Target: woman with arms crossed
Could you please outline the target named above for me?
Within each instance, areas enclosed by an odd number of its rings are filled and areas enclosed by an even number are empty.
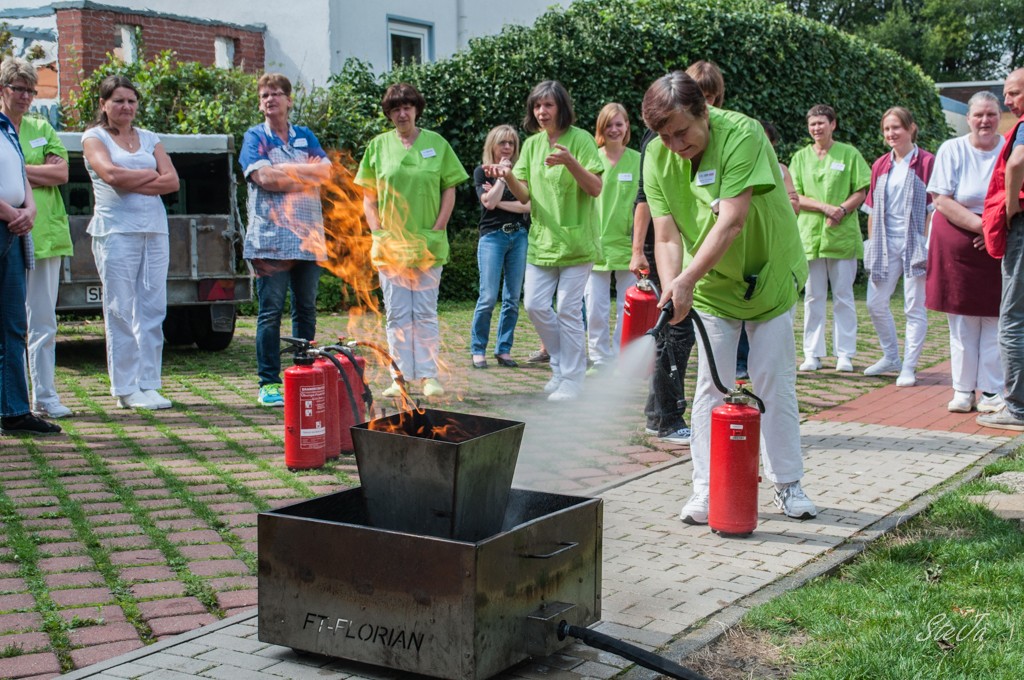
[[[173,405],[160,394],[163,339],[162,325],[166,312],[166,283],[169,260],[168,223],[161,195],[178,191],[179,178],[157,134],[133,126],[139,103],[139,92],[127,77],[111,75],[101,81],[97,121],[81,136],[85,161],[95,192],[95,211],[87,230],[93,239],[92,248],[101,281],[111,392],[121,408],[166,409]]]

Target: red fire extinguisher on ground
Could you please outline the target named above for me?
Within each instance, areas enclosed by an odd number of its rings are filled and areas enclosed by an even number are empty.
[[[340,458],[341,444],[341,423],[338,416],[340,408],[339,404],[341,385],[341,375],[334,363],[327,356],[318,356],[313,365],[323,371],[325,379],[325,394],[326,398],[325,419],[325,460]]]
[[[326,458],[327,410],[326,377],[323,370],[316,363],[316,357],[308,352],[309,344],[299,340],[306,348],[295,351],[293,365],[284,371],[285,466],[290,470],[313,469],[323,467]],[[296,345],[293,338],[281,338]]]
[[[757,527],[758,511],[758,500],[760,432],[760,411],[751,405],[751,397],[740,387],[729,391],[723,403],[712,410],[710,443],[711,449],[708,524],[712,531],[726,535],[749,535]]]
[[[335,356],[343,370],[338,386],[338,416],[340,435],[340,449],[344,454],[352,453],[354,449],[350,427],[365,422],[368,406],[373,401],[365,377],[366,361],[364,357],[356,355],[347,347],[338,347],[339,353]]]
[[[657,305],[660,295],[656,287],[647,277],[645,272],[641,271],[641,276],[635,284],[626,290],[623,306],[623,317],[621,333],[621,343],[623,347],[646,334],[655,326],[661,312]]]

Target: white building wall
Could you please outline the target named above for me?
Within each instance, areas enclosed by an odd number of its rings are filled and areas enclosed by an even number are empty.
[[[97,7],[117,8],[204,19],[248,26],[262,24],[265,28],[266,69],[280,71],[294,80],[324,86],[331,73],[339,70],[345,59],[353,56],[369,62],[378,72],[388,69],[388,16],[401,17],[432,25],[433,59],[445,58],[466,46],[470,38],[497,33],[507,24],[530,24],[553,4],[569,5],[570,0],[376,0],[133,0],[97,0]],[[54,4],[53,0],[0,0],[0,19],[13,23],[18,19],[4,19],[5,10],[44,8]]]

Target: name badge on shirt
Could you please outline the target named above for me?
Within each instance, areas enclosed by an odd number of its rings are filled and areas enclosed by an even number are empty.
[[[697,186],[706,186],[714,183],[716,179],[716,172],[715,169],[697,172],[696,183]]]
[[[631,182],[633,178],[632,173],[618,173],[618,181],[623,182]]]
[[[840,172],[845,170],[845,165],[843,162],[835,161],[831,163],[830,169],[834,171]]]
[[[431,158],[437,156],[436,152],[434,148],[427,148],[429,149],[424,149],[421,153],[422,158]]]
[[[296,138],[294,142],[293,147],[297,148],[308,147],[308,140],[305,138]]]
[[[47,141],[45,137],[40,137],[42,138],[37,138],[30,141],[30,148],[38,148],[46,145]]]

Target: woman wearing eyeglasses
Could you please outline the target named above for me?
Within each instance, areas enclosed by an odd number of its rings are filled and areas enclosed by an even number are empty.
[[[36,94],[37,75],[34,67],[25,59],[9,58],[1,66],[3,87],[0,106],[18,133],[20,144],[25,160],[25,168],[37,209],[37,215],[31,232],[34,248],[35,266],[26,273],[28,366],[31,379],[31,411],[40,417],[59,418],[71,415],[71,410],[62,404],[54,383],[55,356],[57,321],[55,310],[62,257],[74,255],[66,211],[58,187],[68,181],[68,154],[52,126],[42,118],[27,114]]]
[[[26,339],[26,270],[33,267],[31,232],[37,211],[18,136],[18,131],[10,115],[17,117],[15,102],[25,98],[28,93],[16,90],[30,88],[29,80],[19,74],[20,66],[8,58],[0,67],[0,89],[2,96],[0,115],[0,292],[0,422],[0,434],[16,434],[48,435],[60,433],[61,428],[32,414],[30,410],[25,361]]]

